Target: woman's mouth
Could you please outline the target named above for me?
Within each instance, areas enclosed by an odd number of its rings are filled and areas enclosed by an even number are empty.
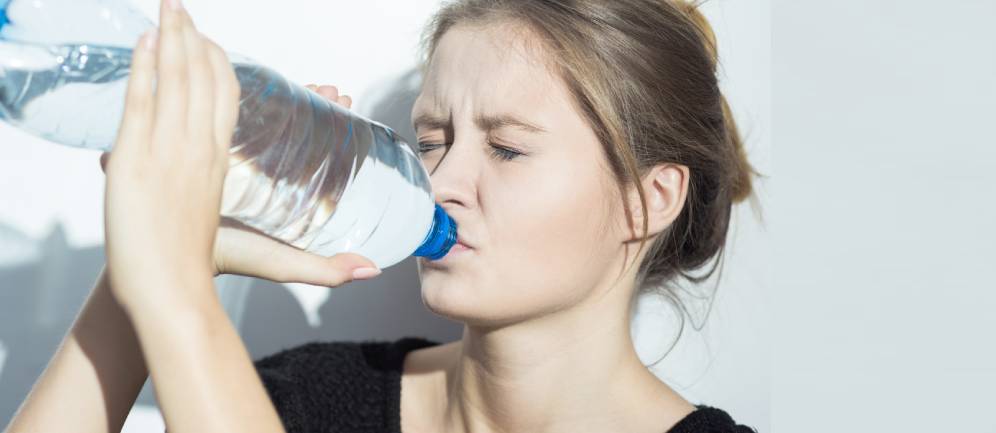
[[[429,267],[433,267],[446,266],[463,257],[471,256],[475,252],[473,248],[466,245],[459,241],[453,245],[449,251],[444,257],[437,260],[426,260],[422,263]]]

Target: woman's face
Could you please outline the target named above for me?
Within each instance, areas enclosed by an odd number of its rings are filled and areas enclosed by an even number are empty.
[[[496,325],[512,323],[567,308],[606,288],[617,276],[623,241],[615,224],[619,195],[597,138],[572,104],[566,86],[543,67],[540,50],[523,47],[521,37],[503,28],[456,26],[447,31],[439,42],[412,113],[423,162],[431,174],[431,183],[436,201],[457,221],[459,235],[472,249],[455,251],[439,262],[418,258],[423,301],[435,313],[469,324]]]

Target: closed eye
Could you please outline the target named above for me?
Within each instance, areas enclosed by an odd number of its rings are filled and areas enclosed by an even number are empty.
[[[522,153],[500,146],[491,143],[492,150],[491,153],[492,157],[502,161],[509,161],[523,155]],[[449,143],[440,144],[419,142],[417,143],[420,155],[427,153],[441,146],[449,145]]]

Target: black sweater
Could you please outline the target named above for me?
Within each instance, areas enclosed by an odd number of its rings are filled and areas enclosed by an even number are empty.
[[[404,357],[409,351],[441,343],[415,337],[405,337],[395,341],[329,342],[312,342],[278,352],[255,361],[257,371],[288,433],[400,433],[400,386]],[[752,433],[754,429],[736,424],[725,411],[704,405],[695,405],[698,408],[665,433]]]

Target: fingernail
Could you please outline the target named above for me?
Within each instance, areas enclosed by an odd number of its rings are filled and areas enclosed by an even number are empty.
[[[352,272],[353,279],[364,279],[371,278],[382,273],[379,269],[368,267],[365,267],[356,269]]]
[[[183,9],[183,8],[181,0],[167,0],[169,5],[173,11],[179,11]]]

